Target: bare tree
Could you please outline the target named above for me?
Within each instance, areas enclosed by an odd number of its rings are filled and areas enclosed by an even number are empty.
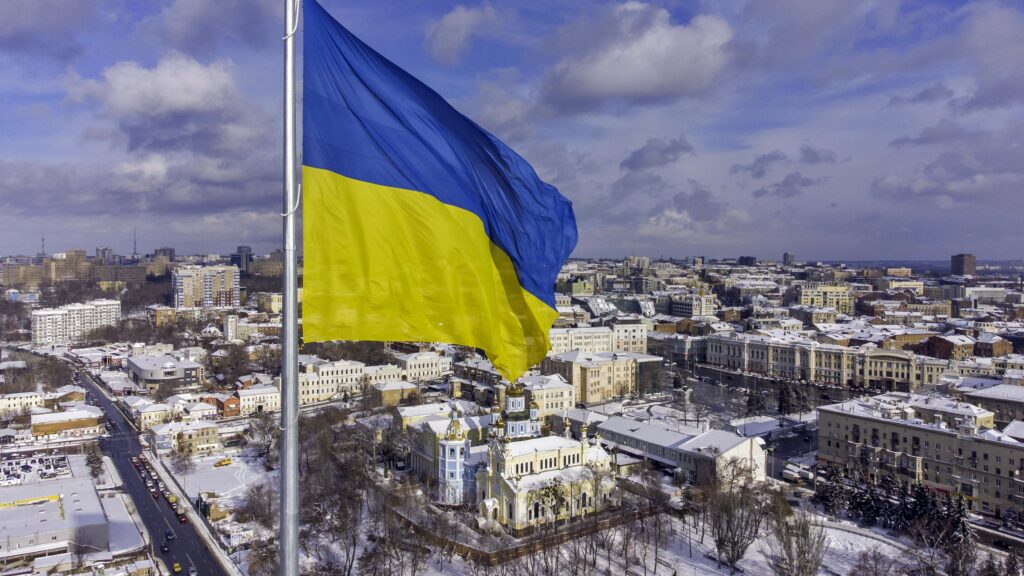
[[[871,549],[861,552],[856,563],[850,572],[848,576],[900,576],[906,572],[906,567],[896,559],[888,556],[879,551],[878,547],[872,547]]]
[[[926,518],[921,518],[913,523],[907,532],[919,544],[910,548],[912,567],[915,574],[921,576],[935,576],[942,573],[940,568],[943,564],[945,559],[942,549],[943,544],[947,541],[948,531],[948,525],[943,522],[931,522]]]
[[[731,573],[735,573],[738,563],[745,555],[747,550],[760,532],[763,515],[762,507],[750,485],[746,484],[733,489],[721,488],[710,493],[706,502],[709,527],[715,547],[719,564],[723,561],[730,567]]]
[[[171,465],[175,472],[182,476],[186,476],[195,472],[196,466],[193,455],[179,448],[172,453],[171,460]]]
[[[252,543],[248,553],[248,574],[251,576],[276,576],[279,565],[279,546],[277,542],[273,540],[259,540]]]
[[[771,526],[774,545],[768,561],[771,569],[778,576],[813,576],[817,574],[828,547],[828,541],[823,525],[813,519],[809,513],[799,511],[787,517],[780,512],[773,515]]]

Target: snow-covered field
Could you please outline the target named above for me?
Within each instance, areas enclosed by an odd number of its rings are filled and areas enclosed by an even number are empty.
[[[249,485],[265,478],[272,478],[272,475],[264,470],[262,460],[237,453],[229,455],[233,462],[229,465],[218,467],[214,465],[225,456],[221,455],[194,458],[195,471],[185,476],[174,471],[172,465],[167,467],[187,493],[191,499],[195,499],[199,492],[216,492],[222,500],[234,505],[243,498]]]

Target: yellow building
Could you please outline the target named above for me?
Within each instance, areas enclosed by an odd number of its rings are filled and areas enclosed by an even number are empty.
[[[594,444],[565,437],[549,436],[515,441],[494,438],[489,444],[486,467],[475,474],[479,514],[487,520],[499,523],[516,535],[545,523],[593,514],[618,504],[618,496],[610,467],[611,458],[596,439]]]
[[[1024,443],[990,427],[994,417],[992,412],[973,405],[953,400],[901,393],[889,393],[818,408],[819,464],[860,470],[868,481],[875,482],[890,474],[908,490],[917,482],[934,491],[950,494],[963,494],[976,512],[997,516],[1008,510],[1019,512],[1024,498],[1024,476],[1020,473],[1024,458]]]
[[[371,396],[375,406],[386,407],[392,407],[396,406],[403,400],[415,394],[418,390],[417,386],[408,382],[402,381],[393,381],[376,384],[370,387]]]
[[[821,284],[817,285],[804,285],[799,288],[799,304],[806,306],[835,308],[840,314],[853,314],[853,302],[850,287],[843,285],[830,285]]]
[[[562,376],[558,374],[553,375],[523,377],[519,381],[525,388],[530,405],[537,405],[537,417],[543,422],[548,422],[549,417],[561,417],[569,410],[575,407],[575,388]]]
[[[580,351],[572,351],[546,357],[542,362],[541,369],[546,374],[556,374],[562,376],[574,389],[576,402],[587,404],[596,404],[632,394],[637,390],[638,375],[643,363],[652,362],[661,363],[661,358],[644,354],[608,352],[600,353],[592,353]]]

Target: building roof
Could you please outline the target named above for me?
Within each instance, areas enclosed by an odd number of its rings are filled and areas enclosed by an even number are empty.
[[[730,431],[713,429],[705,432],[685,442],[677,448],[681,450],[698,453],[707,456],[712,456],[725,453],[748,440]]]
[[[547,437],[532,438],[510,442],[507,444],[510,456],[519,456],[537,452],[543,452],[559,450],[580,449],[582,445],[580,441],[560,436],[545,436]]]
[[[598,425],[598,430],[603,433],[610,433],[633,438],[643,442],[667,448],[672,448],[692,438],[693,435],[672,431],[656,425],[636,421],[619,416],[613,416]]]
[[[279,390],[273,386],[261,385],[263,386],[255,386],[248,388],[237,390],[236,393],[239,397],[255,396],[267,394],[280,394]]]
[[[376,389],[382,392],[386,391],[405,390],[413,390],[417,389],[417,386],[408,382],[399,380],[400,381],[393,381],[374,384]]]
[[[95,488],[90,478],[73,478],[69,479],[45,481],[4,487],[0,492],[0,503],[30,502],[38,498],[39,503],[0,507],[0,539],[14,538],[36,534],[49,534],[63,529],[86,528],[108,523]]]
[[[451,405],[445,403],[433,403],[414,406],[404,406],[396,408],[401,419],[422,417],[438,415],[439,416],[448,416],[452,411]]]
[[[526,389],[531,391],[538,390],[543,390],[562,389],[567,388],[571,389],[574,387],[566,381],[564,377],[558,374],[552,375],[527,376],[520,379],[519,381]]]
[[[998,384],[990,387],[973,390],[965,391],[965,396],[974,399],[983,399],[1000,400],[1018,402],[1024,402],[1024,386],[1009,384]]]
[[[49,423],[65,422],[86,419],[99,419],[103,418],[103,411],[98,407],[86,405],[80,405],[73,409],[60,412],[53,412],[42,414],[31,414],[31,425]]]

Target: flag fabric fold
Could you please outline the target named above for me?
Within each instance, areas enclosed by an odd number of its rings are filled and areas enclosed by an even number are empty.
[[[548,333],[557,316],[553,289],[558,271],[577,243],[577,230],[571,203],[536,174],[532,167],[509,147],[450,106],[441,96],[367,46],[332,18],[315,0],[304,2],[302,175],[304,255],[303,340],[443,341],[482,349],[502,375],[513,380],[542,359],[549,348]]]

